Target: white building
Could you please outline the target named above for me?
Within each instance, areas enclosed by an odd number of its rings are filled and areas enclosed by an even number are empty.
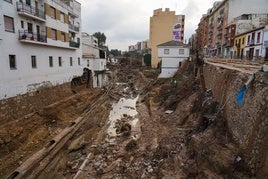
[[[107,82],[107,78],[106,69],[107,71],[106,64],[106,51],[94,45],[95,42],[90,39],[95,39],[92,37],[93,36],[86,33],[82,33],[82,49],[83,57],[82,55],[83,63],[83,67],[86,68],[90,69],[92,74],[91,76],[93,77],[93,84],[92,84],[94,88],[99,87],[103,87]]]
[[[158,56],[161,60],[162,62],[161,69],[161,73],[159,76],[159,78],[167,78],[171,77],[176,73],[178,69],[181,65],[183,61],[188,59],[189,57],[189,47],[181,42],[177,41],[171,41],[164,43],[157,46],[158,48]]]
[[[268,61],[268,25],[266,25],[263,31],[263,44],[261,52],[262,52],[261,55],[264,59]]]
[[[228,19],[227,24],[231,23],[235,18],[240,16],[243,14],[260,14],[262,13],[267,14],[268,12],[268,1],[266,0],[225,0],[223,1],[228,1]]]
[[[81,61],[82,55],[82,50],[80,46],[81,33],[80,29],[81,19],[81,4],[74,0],[5,0],[0,2],[0,79],[0,99],[11,97],[21,94],[38,90],[40,88],[62,84],[70,81],[74,76],[83,74]]]
[[[256,60],[260,57],[262,56],[263,38],[264,27],[262,27],[246,32],[246,41],[245,52],[246,58],[252,60]]]

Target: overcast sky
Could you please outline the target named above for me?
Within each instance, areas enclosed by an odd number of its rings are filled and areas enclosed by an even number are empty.
[[[169,8],[173,11],[176,11],[176,15],[182,14],[185,15],[185,38],[188,42],[189,37],[194,34],[202,14],[206,14],[207,10],[213,6],[213,2],[217,0],[76,0],[81,3],[82,15],[82,31],[91,34],[98,32],[103,32],[107,37],[106,43],[110,49],[117,49],[125,51],[127,50],[129,45],[133,45],[140,41],[149,39],[149,26],[150,18],[153,14],[153,9],[164,8]]]

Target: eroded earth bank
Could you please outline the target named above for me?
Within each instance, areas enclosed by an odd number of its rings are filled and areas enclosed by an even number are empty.
[[[221,95],[221,89],[211,87],[206,90],[201,89],[198,78],[193,75],[193,65],[189,62],[184,65],[172,79],[157,79],[158,72],[154,70],[138,69],[127,67],[110,67],[111,71],[109,85],[102,89],[87,89],[83,86],[71,87],[69,95],[53,103],[19,118],[7,120],[1,120],[0,137],[0,178],[117,178],[255,178],[267,178],[267,126],[266,122],[268,97],[255,101],[258,115],[252,123],[257,126],[250,132],[243,131],[238,135],[239,131],[230,126],[234,120],[230,115],[234,110],[229,109],[232,103],[228,94]],[[260,91],[255,92],[250,89],[246,101],[255,96],[267,96],[267,86],[259,82],[255,82]],[[241,84],[246,76],[242,77],[237,73],[223,71],[223,80],[234,81]],[[216,73],[214,68],[207,66],[205,73]],[[257,135],[261,135],[259,143],[250,145]],[[239,141],[239,135],[249,138],[248,142]],[[224,90],[233,85],[226,81]],[[213,82],[212,77],[205,82],[209,85]],[[263,131],[259,132],[258,124],[263,125]],[[243,107],[237,106],[246,111],[247,104]],[[233,89],[234,94],[240,89]]]

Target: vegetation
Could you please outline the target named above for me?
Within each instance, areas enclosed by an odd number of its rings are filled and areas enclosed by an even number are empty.
[[[104,33],[98,32],[96,32],[92,35],[98,39],[98,47],[103,48],[107,48],[107,49],[109,48],[105,46],[106,41],[106,37]]]

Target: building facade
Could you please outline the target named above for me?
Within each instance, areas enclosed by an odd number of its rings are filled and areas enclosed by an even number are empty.
[[[158,56],[161,60],[161,73],[159,76],[159,78],[169,78],[173,76],[177,71],[180,66],[181,66],[183,61],[188,59],[189,57],[189,51],[190,53],[189,47],[181,42],[175,41],[171,41],[158,45]]]
[[[263,58],[263,59],[268,61],[268,25],[266,25],[263,31],[263,44],[261,52],[262,52],[261,54]]]
[[[167,7],[163,12],[162,9],[158,9],[154,10],[153,15],[150,19],[150,26],[149,41],[149,45],[151,49],[152,58],[151,59],[151,63],[153,68],[156,68],[158,63],[161,61],[158,57],[158,52],[157,45],[172,40],[174,38],[179,41],[183,42],[184,38],[184,28],[185,16],[183,15],[175,15],[175,11],[170,11]]]
[[[234,57],[234,38],[235,36],[250,30],[252,30],[267,24],[268,4],[268,0],[258,0],[254,1],[250,0],[225,0],[221,1],[218,1],[214,3],[212,8],[208,10],[207,14],[205,16],[208,20],[208,36],[202,33],[204,30],[204,18],[200,19],[200,24],[197,30],[197,35],[202,37],[198,37],[199,49],[200,47],[206,54],[204,55],[223,57],[230,58]],[[208,38],[207,42],[206,42],[205,38]]]
[[[91,71],[91,75],[90,76],[92,77],[91,84],[93,88],[99,88],[104,86],[107,82],[107,73],[106,75],[107,69],[106,52],[105,50],[98,47],[94,44],[99,43],[95,40],[93,36],[86,33],[82,33],[82,50],[83,68],[87,68]]]
[[[231,58],[237,58],[241,59],[245,58],[245,54],[244,51],[245,53],[246,41],[246,37],[247,37],[245,33],[235,36],[234,41],[234,56]]]
[[[246,38],[245,55],[247,59],[252,60],[260,60],[262,54],[263,40],[264,27],[260,27],[260,28],[255,29],[251,31],[246,32]]]
[[[0,99],[12,97],[17,95],[35,91],[40,88],[62,84],[70,81],[74,76],[82,74],[82,51],[80,46],[81,32],[81,4],[74,0],[67,0],[63,1],[59,0],[5,0],[0,3],[0,52]]]

